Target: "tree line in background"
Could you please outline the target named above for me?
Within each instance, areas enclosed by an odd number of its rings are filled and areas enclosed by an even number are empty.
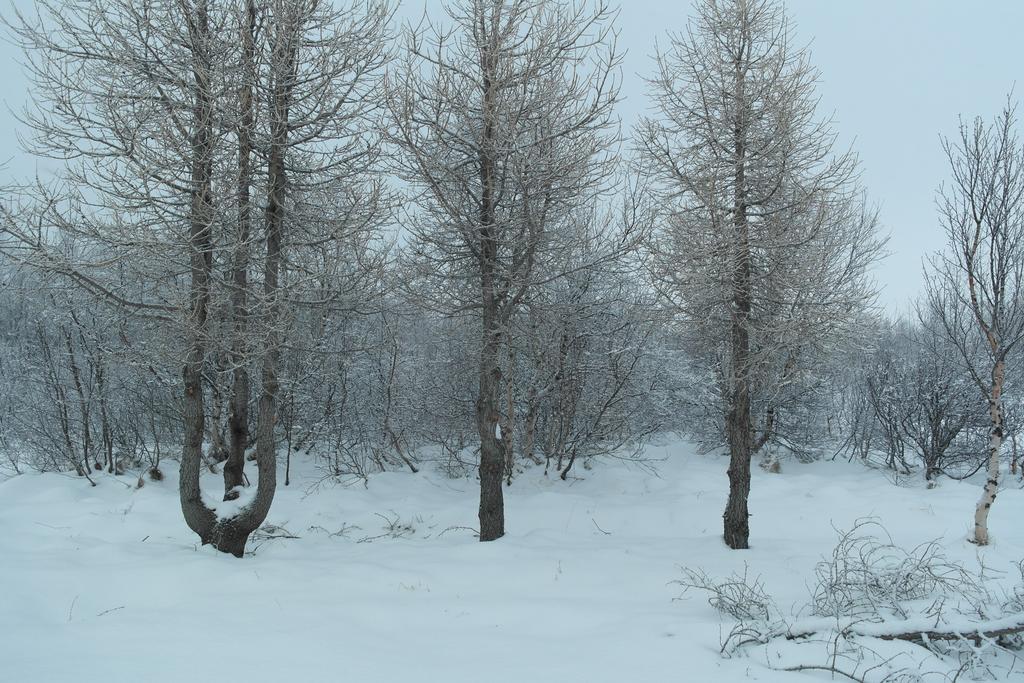
[[[503,491],[527,465],[564,478],[596,456],[636,457],[648,436],[675,431],[730,454],[724,540],[732,549],[748,547],[751,462],[848,456],[906,475],[919,469],[928,481],[986,470],[987,483],[976,513],[975,541],[987,544],[987,515],[998,489],[1005,441],[1016,469],[1015,347],[1024,333],[1020,144],[1012,102],[994,123],[970,122],[946,146],[951,175],[938,197],[950,247],[928,265],[928,293],[910,320],[886,321],[874,311],[870,269],[885,249],[852,152],[837,149],[831,123],[816,114],[816,72],[775,0],[699,0],[689,25],[659,49],[648,89],[654,112],[625,137],[615,116],[621,76],[613,10],[602,3],[550,0],[459,0],[417,25],[396,29],[391,4],[369,0],[338,5],[324,0],[39,0],[33,12],[5,18],[32,77],[34,104],[21,116],[26,149],[60,170],[3,192],[0,441],[9,469],[69,470],[91,481],[96,470],[161,477],[161,462],[179,460],[182,515],[201,541],[238,557],[271,508],[282,454],[287,486],[293,454],[316,458],[331,476],[355,476],[437,460],[452,476],[479,473],[481,541],[505,534]],[[223,500],[241,499],[230,515],[205,499],[199,482],[204,468],[223,476]]]

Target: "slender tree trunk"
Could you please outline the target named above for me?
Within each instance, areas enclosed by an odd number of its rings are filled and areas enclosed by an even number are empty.
[[[555,423],[556,427],[553,450],[557,455],[557,468],[561,474],[564,470],[565,446],[567,440],[568,430],[567,421],[569,384],[568,377],[567,357],[569,352],[568,323],[563,320],[560,338],[558,361],[555,378],[555,385],[557,393],[557,400],[555,410]]]
[[[749,547],[749,522],[748,499],[750,488],[750,473],[753,450],[753,431],[751,408],[749,319],[752,309],[752,276],[746,196],[745,139],[746,132],[741,109],[737,113],[734,135],[735,146],[734,205],[733,217],[734,223],[735,262],[732,278],[732,302],[730,390],[728,412],[726,418],[727,437],[730,451],[730,463],[728,471],[730,491],[724,516],[724,540],[731,549],[745,549]],[[742,107],[744,102],[744,77],[741,64],[737,63],[736,86],[737,90],[736,107]]]
[[[1012,476],[1017,474],[1018,457],[1018,452],[1016,439],[1015,435],[1011,435],[1010,441],[1011,447],[1012,456],[1011,463],[1011,468],[1010,472]]]
[[[527,395],[526,401],[527,405],[527,412],[524,421],[524,429],[523,452],[524,456],[535,464],[541,464],[542,461],[535,455],[536,431],[536,426],[539,409],[537,397],[537,390],[535,384],[531,382]]]
[[[989,410],[991,423],[988,456],[987,478],[981,498],[977,504],[975,515],[974,542],[980,545],[987,545],[989,541],[987,522],[990,509],[998,493],[1000,469],[1000,454],[1004,433],[1002,395],[1005,372],[1005,362],[1000,358],[995,363],[992,370],[989,403]]]
[[[206,459],[210,463],[211,471],[215,471],[212,464],[226,461],[228,454],[228,448],[226,444],[225,415],[225,398],[222,388],[223,377],[227,368],[227,359],[222,353],[216,353],[215,367],[207,381],[210,388],[211,410],[207,425],[207,437],[210,447],[206,454]]]
[[[93,468],[95,459],[92,452],[91,423],[89,401],[86,396],[79,366],[74,349],[71,332],[65,329],[64,334],[69,366],[78,400],[81,420],[83,456],[84,463],[86,470]],[[103,467],[96,467],[97,471]],[[94,464],[99,465],[98,460]]]
[[[239,90],[240,122],[238,128],[239,167],[238,172],[238,215],[237,238],[233,260],[233,288],[231,302],[234,338],[232,344],[233,379],[229,423],[230,436],[228,458],[223,471],[226,500],[238,498],[238,490],[244,483],[245,452],[249,438],[249,408],[250,388],[247,364],[248,310],[247,295],[248,291],[249,243],[251,232],[251,216],[250,193],[252,178],[252,131],[254,123],[253,92],[255,77],[255,64],[254,35],[257,17],[254,0],[248,0],[241,34],[243,67],[243,82]]]
[[[198,0],[188,21],[193,55],[194,119],[191,146],[191,200],[189,234],[190,262],[190,278],[188,328],[188,347],[183,373],[184,398],[183,403],[184,443],[180,468],[179,495],[185,521],[204,544],[212,542],[211,532],[216,522],[215,514],[202,502],[200,484],[203,439],[205,431],[205,412],[202,371],[206,356],[206,340],[210,299],[210,277],[213,256],[211,195],[213,146],[213,106],[211,89],[209,56],[206,51],[209,41],[209,20],[206,0]]]
[[[499,349],[503,331],[499,313],[501,305],[497,295],[496,271],[498,264],[497,230],[495,210],[496,174],[495,157],[496,153],[496,87],[492,79],[498,57],[492,37],[491,42],[481,55],[483,77],[483,126],[479,157],[479,174],[481,186],[480,219],[478,242],[482,309],[481,313],[482,331],[479,370],[479,387],[476,405],[476,419],[480,444],[480,460],[479,464],[480,494],[479,517],[481,542],[496,540],[505,534],[502,484],[505,465],[501,442],[497,435],[499,412],[501,373],[499,363]]]
[[[216,521],[215,515],[204,503],[201,498],[200,477],[202,462],[202,447],[205,418],[201,379],[201,372],[197,369],[202,366],[198,359],[203,350],[193,343],[183,373],[184,390],[183,417],[185,428],[183,453],[180,465],[179,492],[183,514],[187,525],[199,536],[203,545],[211,542],[210,533]]]
[[[508,370],[504,382],[505,404],[503,413],[500,421],[502,446],[505,457],[506,484],[511,486],[514,468],[515,401],[515,387],[513,379],[515,364],[515,353],[510,334],[506,335]]]
[[[121,474],[120,469],[114,458],[113,449],[113,431],[110,425],[106,395],[105,374],[102,362],[97,358],[95,365],[95,372],[96,384],[100,399],[101,438],[105,455],[105,461],[110,474]],[[97,349],[97,356],[100,354]]]

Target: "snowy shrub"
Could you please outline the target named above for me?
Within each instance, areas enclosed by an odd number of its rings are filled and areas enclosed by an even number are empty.
[[[914,322],[876,323],[870,350],[852,356],[844,381],[839,381],[843,416],[848,436],[841,449],[871,465],[909,476],[918,466],[927,481],[932,482],[941,474],[959,478],[974,473],[980,462],[979,453],[984,453],[988,427],[984,404],[974,396],[977,390],[970,376],[959,363],[957,350],[950,348],[935,320]]]
[[[758,620],[769,621],[777,615],[778,611],[772,599],[767,593],[759,577],[749,578],[746,565],[742,574],[733,574],[719,581],[711,577],[702,570],[683,568],[684,578],[673,583],[684,587],[684,593],[692,588],[708,593],[708,603],[718,611],[741,621]]]
[[[390,515],[379,513],[374,513],[382,522],[381,533],[369,535],[358,540],[359,543],[365,543],[384,538],[400,539],[405,538],[409,538],[415,535],[417,530],[416,524],[424,522],[421,517],[417,517],[412,520],[406,521],[401,518],[395,511],[391,511]]]
[[[1024,561],[1018,567],[1022,581],[1010,590],[996,592],[993,572],[983,566],[975,572],[947,558],[937,540],[906,549],[898,545],[877,521],[864,518],[842,532],[832,553],[816,565],[810,601],[794,613],[803,616],[788,621],[758,578],[745,571],[719,580],[698,569],[684,569],[684,578],[674,583],[708,593],[711,606],[736,621],[721,636],[722,656],[732,657],[755,645],[770,649],[764,654],[775,669],[786,671],[820,671],[858,681],[922,681],[922,665],[937,658],[950,667],[952,679],[995,680],[1013,670],[1024,631]]]
[[[810,606],[811,613],[817,616],[878,619],[891,616],[907,619],[914,603],[929,599],[952,598],[974,600],[980,598],[984,592],[974,576],[958,564],[947,559],[937,541],[923,543],[910,550],[897,546],[879,522],[869,519],[861,519],[850,530],[839,532],[840,538],[830,558],[818,563],[815,569],[816,583]]]

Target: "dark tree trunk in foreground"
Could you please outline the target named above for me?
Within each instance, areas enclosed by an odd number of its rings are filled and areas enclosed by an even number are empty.
[[[726,425],[730,454],[729,479],[730,485],[729,496],[724,516],[724,540],[731,549],[747,549],[749,541],[749,523],[748,500],[750,488],[750,470],[753,451],[753,428],[751,412],[750,361],[750,339],[748,323],[752,308],[751,281],[751,259],[745,191],[745,126],[741,118],[736,125],[734,143],[736,164],[734,217],[735,231],[735,269],[732,279],[733,294],[732,307],[730,384],[731,388],[730,404],[726,418]],[[737,67],[737,81],[738,101],[744,101],[742,71]]]
[[[478,398],[476,404],[476,419],[481,444],[479,469],[480,485],[480,495],[479,516],[481,541],[492,541],[504,535],[503,478],[505,467],[505,456],[502,442],[497,435],[499,394],[501,382],[501,373],[497,363],[499,334],[485,332],[483,349],[481,355]]]
[[[495,85],[492,79],[496,71],[497,52],[488,41],[488,49],[484,51],[481,60],[483,75],[483,129],[480,143],[479,168],[481,188],[479,242],[479,264],[481,280],[482,321],[482,338],[479,373],[479,390],[476,405],[476,419],[480,443],[479,475],[480,479],[480,503],[479,507],[480,541],[490,541],[501,537],[505,534],[502,483],[504,471],[504,454],[501,441],[496,434],[499,415],[499,394],[501,383],[501,374],[499,366],[499,347],[502,336],[498,310],[501,303],[497,300],[495,277],[498,264],[498,253],[495,217],[496,166],[495,162],[496,144],[494,127],[496,118]]]

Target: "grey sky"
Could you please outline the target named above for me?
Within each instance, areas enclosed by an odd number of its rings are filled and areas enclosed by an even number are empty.
[[[1019,33],[1024,23],[1024,3],[1017,0],[974,1],[956,0],[787,0],[786,5],[800,43],[811,43],[812,61],[821,71],[821,113],[833,113],[842,144],[852,145],[861,157],[864,183],[873,201],[879,203],[884,228],[892,234],[888,259],[877,268],[876,278],[884,288],[880,301],[892,311],[903,310],[921,288],[921,257],[941,247],[944,238],[935,218],[934,191],[947,173],[938,136],[955,134],[959,114],[990,116],[998,111],[1024,64],[1024,49]],[[665,32],[684,28],[692,4],[687,0],[638,0],[624,3],[619,17],[620,45],[627,50],[621,114],[627,129],[646,111],[642,75],[651,73],[655,39],[663,39]],[[20,109],[29,96],[13,47],[0,45],[3,98],[9,108]],[[22,177],[33,172],[34,163],[18,153],[14,120],[6,110],[0,113],[0,159],[10,159],[9,171]],[[439,1],[402,0],[401,18],[417,17],[422,11],[437,12]],[[15,0],[14,5],[30,10],[32,0]]]

